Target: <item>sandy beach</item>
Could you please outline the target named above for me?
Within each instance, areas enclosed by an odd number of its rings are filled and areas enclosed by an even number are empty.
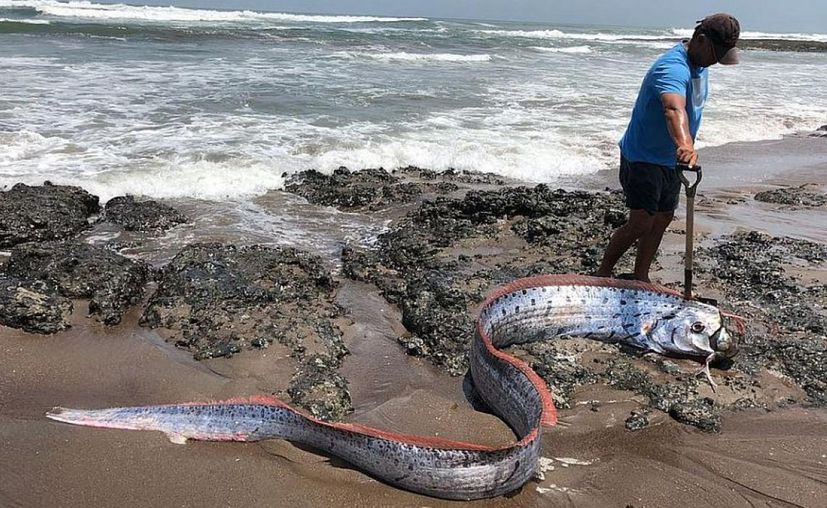
[[[141,302],[130,307],[117,325],[109,326],[86,316],[87,301],[76,298],[69,329],[48,336],[2,327],[0,345],[0,506],[456,506],[447,502],[394,489],[334,459],[286,442],[172,444],[160,433],[79,428],[46,420],[45,412],[55,406],[90,408],[224,399],[236,396],[272,393],[289,401],[288,387],[303,358],[277,340],[264,349],[246,349],[230,356],[193,360],[193,352],[168,340],[175,330],[139,325],[156,281],[151,283]],[[720,432],[708,432],[680,422],[652,406],[645,395],[601,378],[572,385],[560,407],[560,424],[545,431],[543,438],[544,475],[509,496],[471,503],[476,506],[825,506],[827,499],[827,412],[817,401],[818,373],[795,377],[775,365],[763,364],[749,347],[730,370],[712,369],[722,386],[717,395],[701,382],[692,384],[694,397],[709,398],[720,408]],[[432,193],[400,205],[340,212],[284,192],[272,192],[258,200],[258,205],[286,210],[282,217],[302,217],[286,227],[284,242],[302,248],[303,236],[289,236],[292,227],[316,239],[327,238],[328,250],[316,251],[337,282],[333,298],[343,313],[334,320],[348,351],[337,371],[346,381],[352,409],[343,419],[391,430],[498,445],[513,441],[510,429],[495,417],[474,410],[464,396],[462,376],[431,356],[409,356],[397,338],[409,336],[400,307],[386,299],[388,289],[348,276],[339,253],[356,230],[391,228]],[[824,333],[789,326],[761,302],[735,299],[727,282],[715,277],[714,255],[728,236],[738,231],[760,231],[772,237],[792,237],[827,245],[827,208],[756,202],[756,192],[806,184],[822,195],[827,187],[827,139],[803,136],[776,141],[731,144],[702,151],[705,174],[697,214],[698,250],[709,249],[699,260],[698,291],[745,315],[747,325],[770,341],[807,339],[825,345]],[[253,245],[259,239],[229,219],[223,224],[207,211],[213,204],[191,200],[164,201],[195,219],[159,237],[113,233],[112,225],[97,224],[80,238],[103,245],[121,242],[119,251],[159,268],[188,243],[199,240]],[[476,236],[449,245],[441,255],[473,257],[485,267],[520,256],[551,255],[551,250],[527,250],[526,244]],[[667,376],[658,361],[610,348],[573,341],[578,363],[612,366],[618,355],[658,380]],[[683,207],[666,238],[654,279],[676,287],[682,281]],[[784,258],[782,271],[821,296],[827,274],[824,262]],[[698,365],[690,360],[671,360],[669,380],[691,378]],[[614,173],[603,172],[582,187],[592,190],[618,187]],[[464,184],[446,196],[458,200],[469,188],[498,189],[521,182]],[[634,433],[624,425],[633,411],[644,411],[649,424]],[[516,354],[538,361],[541,351],[517,348]],[[493,278],[480,295],[497,286]]]

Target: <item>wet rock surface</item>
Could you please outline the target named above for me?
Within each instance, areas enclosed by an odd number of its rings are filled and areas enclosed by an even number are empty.
[[[761,192],[755,195],[755,199],[762,202],[785,205],[796,207],[819,207],[827,205],[827,194],[821,191],[818,185],[810,184],[806,184],[798,187],[787,187]]]
[[[555,190],[540,184],[535,188],[511,187],[493,191],[470,190],[462,199],[441,197],[424,202],[379,239],[377,250],[369,251],[346,248],[343,252],[343,272],[349,277],[374,283],[380,288],[387,299],[402,308],[403,322],[411,335],[399,340],[411,354],[428,358],[454,375],[461,375],[467,368],[467,349],[472,337],[474,310],[491,288],[515,278],[542,273],[589,273],[596,269],[602,254],[602,246],[615,226],[626,220],[618,194]],[[620,269],[630,267],[627,260],[619,265]]]
[[[0,325],[23,330],[30,333],[45,334],[53,334],[69,327],[68,319],[72,312],[73,306],[71,300],[60,296],[55,288],[42,281],[31,281],[0,273]]]
[[[177,225],[188,222],[187,217],[172,207],[152,200],[142,201],[136,201],[133,196],[120,196],[112,199],[106,203],[102,219],[108,222],[122,226],[126,231],[155,232],[163,232]]]
[[[780,39],[740,39],[738,45],[742,49],[754,49],[774,51],[805,52],[822,53],[827,51],[827,42],[821,41],[804,41]]]
[[[333,321],[342,314],[334,303],[335,281],[319,258],[292,248],[242,247],[214,243],[188,245],[162,270],[156,290],[140,319],[143,326],[160,329],[168,340],[192,352],[196,359],[227,357],[245,350],[260,349],[275,341],[287,346],[301,366],[288,391],[296,402],[320,418],[339,418],[352,410],[346,382],[336,371],[347,352],[341,332]]]
[[[306,171],[292,176],[285,187],[288,192],[300,195],[312,203],[344,209],[366,208],[373,210],[381,209],[393,203],[402,203],[411,201],[420,195],[421,191],[416,185],[404,183],[382,169],[368,169],[352,172],[345,168],[339,168],[329,176],[314,170]]]
[[[296,404],[303,407],[316,417],[327,420],[340,420],[353,410],[352,403],[347,382],[337,370],[340,361],[331,361],[329,357],[322,355],[312,355],[302,362],[288,387],[287,392]]]
[[[703,378],[696,376],[695,369],[659,355],[643,355],[612,345],[597,346],[579,339],[558,339],[552,342],[525,345],[515,348],[515,352],[529,359],[531,365],[552,389],[556,406],[571,409],[577,387],[597,382],[645,396],[649,407],[665,412],[678,421],[709,432],[720,431],[721,411],[755,408],[771,408],[793,402],[823,405],[827,402],[827,338],[825,332],[827,313],[827,290],[823,283],[796,274],[798,270],[822,267],[827,260],[827,246],[798,239],[779,238],[753,231],[739,233],[721,238],[714,247],[700,250],[697,268],[699,285],[727,296],[721,303],[745,318],[746,332],[739,335],[741,353],[730,366],[720,365],[718,394],[711,394]],[[772,395],[772,383],[793,383],[803,391],[806,397],[780,400]],[[732,320],[728,324],[730,331],[737,334],[737,324]],[[635,427],[639,419],[632,418]]]
[[[741,351],[735,365],[737,369],[754,374],[766,368],[787,375],[806,391],[812,403],[827,405],[827,302],[827,286],[817,280],[807,280],[806,268],[823,267],[827,261],[827,245],[796,239],[774,237],[754,231],[738,233],[721,239],[718,246],[701,251],[701,262],[708,267],[700,273],[709,287],[717,287],[729,297],[728,301],[747,322],[747,333],[742,342]],[[795,273],[804,270],[804,275]]]
[[[624,422],[626,429],[632,431],[636,431],[641,430],[649,426],[649,420],[646,412],[642,411],[634,411]]]
[[[707,398],[702,399],[697,399],[685,404],[674,404],[669,407],[669,415],[679,422],[697,427],[705,431],[712,432],[716,432],[720,431],[721,418],[719,412],[715,410],[713,399]]]
[[[626,215],[620,194],[554,190],[542,185],[533,188],[513,187],[490,191],[469,191],[463,199],[441,197],[423,202],[380,237],[374,250],[346,247],[342,254],[344,275],[373,283],[382,290],[384,297],[401,308],[408,334],[398,339],[410,354],[427,358],[453,376],[465,373],[476,308],[488,291],[515,278],[544,273],[593,273],[612,230],[625,222]],[[744,338],[745,352],[727,371],[718,371],[721,396],[710,399],[710,386],[695,374],[702,364],[669,359],[583,339],[562,339],[513,347],[513,352],[526,360],[551,388],[557,407],[572,408],[578,387],[600,383],[644,397],[646,407],[666,413],[676,420],[709,432],[720,431],[721,411],[757,407],[774,407],[779,402],[763,391],[760,376],[770,370],[789,377],[809,395],[809,401],[821,403],[825,389],[823,337],[796,337],[783,333],[757,335],[753,325]],[[767,307],[765,319],[766,330],[779,320],[786,320],[789,333],[824,333],[824,286],[806,286],[783,274],[785,264],[813,265],[826,259],[823,245],[787,239],[774,239],[750,232],[732,244],[727,238],[700,258],[697,270],[705,285],[713,275],[729,289],[720,289],[736,302],[755,301],[777,302]],[[618,265],[618,272],[630,271],[631,259],[627,258]],[[639,418],[629,424],[637,429],[643,420]]]
[[[285,190],[303,197],[313,204],[335,207],[344,210],[364,209],[369,210],[380,210],[395,204],[409,203],[419,198],[425,193],[436,194],[452,193],[459,189],[457,182],[467,184],[477,184],[501,182],[502,180],[492,175],[485,175],[453,171],[439,172],[412,167],[405,168],[389,172],[381,168],[353,171],[341,166],[330,175],[313,170],[305,171],[291,176],[286,185]]]
[[[301,176],[293,190],[315,203],[366,213],[402,203],[409,213],[397,219],[372,248],[346,246],[342,252],[342,275],[378,286],[385,298],[400,308],[406,332],[398,341],[409,354],[423,357],[452,375],[466,374],[477,306],[492,289],[513,279],[543,273],[593,273],[612,231],[627,219],[619,193],[554,190],[546,186],[489,188],[504,182],[485,175],[438,173],[408,167],[390,174],[379,169],[353,173],[341,169],[329,177],[309,171]],[[698,250],[696,273],[698,284],[725,296],[724,304],[746,318],[748,325],[739,357],[728,371],[714,370],[720,389],[716,396],[696,373],[700,363],[672,360],[586,339],[565,338],[516,346],[511,351],[526,360],[551,388],[558,408],[574,408],[580,387],[598,384],[633,394],[643,407],[625,421],[629,430],[645,428],[652,411],[660,411],[681,422],[712,432],[719,430],[721,411],[773,407],[788,403],[827,404],[827,338],[827,288],[805,274],[827,262],[826,245],[747,232],[719,239],[712,247]],[[157,329],[164,338],[203,360],[263,349],[275,341],[288,347],[298,367],[286,390],[292,401],[322,419],[341,419],[353,409],[346,381],[338,371],[347,352],[338,323],[343,311],[334,304],[336,279],[318,257],[290,248],[243,247],[221,244],[193,244],[182,249],[157,275],[158,286],[141,316],[141,325]],[[126,307],[138,300],[149,274],[108,250],[70,243],[51,242],[16,246],[7,266],[2,322],[40,333],[53,333],[66,326],[72,303],[62,295],[93,299],[89,309],[105,322],[117,322]],[[174,222],[155,208],[145,216],[136,211],[135,227],[152,233]],[[766,384],[793,383],[801,395],[776,399]],[[134,212],[135,201],[125,197],[114,203]],[[628,255],[618,264],[618,272],[630,271],[632,260]],[[83,210],[92,210],[92,196]]]
[[[6,267],[8,273],[20,277],[45,281],[57,289],[63,297],[90,299],[89,314],[107,325],[118,324],[127,308],[141,301],[145,285],[150,277],[149,267],[144,263],[131,260],[104,248],[75,242],[48,242],[39,244],[27,243],[14,247]]]
[[[827,333],[827,312],[825,308],[825,285],[816,283],[812,284],[789,273],[789,269],[796,265],[804,267],[827,264],[827,245],[798,239],[773,237],[759,232],[752,231],[739,233],[721,239],[717,246],[701,251],[702,258],[710,261],[708,268],[702,267],[700,273],[710,276],[710,283],[717,284],[737,302],[748,302],[764,311],[774,322],[792,331],[807,331],[822,335]]]
[[[25,242],[35,242],[70,238],[89,227],[89,218],[100,210],[98,198],[78,187],[53,185],[48,182],[41,186],[29,186],[21,183],[4,192],[0,192],[0,248],[7,248]]]

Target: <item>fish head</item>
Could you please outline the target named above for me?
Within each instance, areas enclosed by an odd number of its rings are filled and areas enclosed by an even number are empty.
[[[713,354],[720,359],[726,359],[734,357],[738,351],[737,339],[727,331],[722,314],[716,307],[704,303],[693,301],[685,301],[678,308],[661,316],[655,325],[648,331],[647,336],[666,352],[682,356],[708,357]]]

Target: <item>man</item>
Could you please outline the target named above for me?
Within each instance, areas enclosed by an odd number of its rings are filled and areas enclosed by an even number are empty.
[[[698,159],[694,144],[707,96],[707,68],[717,63],[728,65],[738,63],[738,50],[735,46],[740,35],[740,23],[729,14],[718,13],[699,21],[691,40],[682,42],[661,56],[650,69],[644,79],[627,130],[619,144],[621,152],[620,181],[624,192],[626,205],[630,210],[628,222],[614,232],[596,276],[610,277],[615,264],[634,242],[638,241],[634,278],[649,282],[649,270],[665,231],[678,205],[681,186],[676,165],[694,166]]]

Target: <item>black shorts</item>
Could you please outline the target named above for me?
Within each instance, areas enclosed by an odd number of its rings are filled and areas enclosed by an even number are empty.
[[[624,192],[626,205],[630,210],[642,209],[653,215],[657,212],[673,212],[678,207],[681,184],[678,173],[675,168],[642,162],[631,162],[621,156],[620,174],[619,178]]]

